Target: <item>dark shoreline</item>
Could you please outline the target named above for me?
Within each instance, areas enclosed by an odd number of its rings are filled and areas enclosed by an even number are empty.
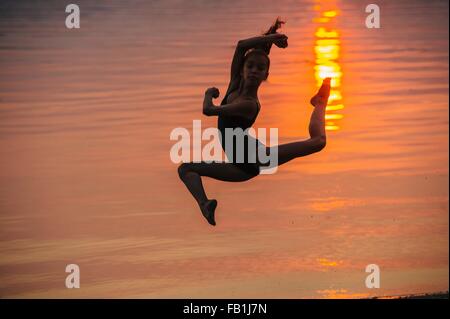
[[[432,293],[414,294],[408,295],[388,296],[384,296],[369,298],[372,299],[449,299],[449,291],[445,291],[447,292],[436,292]]]

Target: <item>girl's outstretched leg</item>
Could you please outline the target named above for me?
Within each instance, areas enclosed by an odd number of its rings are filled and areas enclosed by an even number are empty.
[[[318,152],[324,148],[326,144],[325,121],[325,112],[330,92],[330,78],[326,78],[318,92],[311,100],[311,104],[314,106],[314,110],[311,116],[309,127],[310,139],[303,141],[295,142],[284,144],[278,146],[278,165],[281,165],[289,161],[298,157],[309,155],[313,153]]]

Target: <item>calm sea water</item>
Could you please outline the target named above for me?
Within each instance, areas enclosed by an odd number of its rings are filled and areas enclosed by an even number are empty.
[[[81,10],[81,29],[65,29],[65,1],[6,1],[0,2],[0,297],[299,298],[355,298],[448,290],[448,1],[376,1],[381,9],[381,29],[366,29],[365,1],[268,1],[264,0],[230,1],[185,0],[153,1],[76,1]],[[206,87],[216,86],[225,93],[233,51],[237,40],[258,35],[279,15],[288,20],[282,31],[290,37],[287,50],[272,49],[270,79],[260,88],[261,113],[254,127],[278,127],[281,143],[308,138],[307,126],[312,108],[308,103],[322,77],[333,75],[334,89],[327,114],[328,143],[324,151],[286,164],[273,175],[265,175],[244,183],[227,183],[204,179],[207,195],[218,200],[216,228],[207,225],[189,193],[178,179],[176,165],[169,160],[170,133],[176,126],[191,129],[193,119],[201,119],[203,127],[216,126],[216,119],[201,116],[201,103]],[[81,267],[81,289],[65,289],[65,265],[75,263]],[[381,289],[366,289],[366,265],[377,264],[381,271]]]

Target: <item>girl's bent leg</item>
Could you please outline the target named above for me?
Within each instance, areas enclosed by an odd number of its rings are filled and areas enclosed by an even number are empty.
[[[184,163],[179,166],[178,171],[180,178],[184,183],[199,205],[203,215],[211,225],[215,225],[214,215],[217,202],[215,199],[209,200],[207,197],[202,184],[201,176],[207,176],[221,181],[240,182],[248,180],[254,177],[254,175],[250,175],[246,173],[230,163],[208,163],[203,162],[199,163]]]
[[[200,203],[205,202],[207,199],[201,180],[201,176],[205,176],[223,181],[234,182],[238,182],[247,181],[255,176],[248,174],[230,163],[209,163],[201,162],[199,163],[184,163],[179,166],[178,171],[180,178],[186,185],[196,200]]]

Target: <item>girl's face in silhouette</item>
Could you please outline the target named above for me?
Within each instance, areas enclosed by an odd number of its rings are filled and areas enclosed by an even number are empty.
[[[243,67],[242,74],[244,80],[247,85],[260,86],[261,82],[267,79],[268,75],[269,62],[267,57],[261,54],[251,54],[246,60]]]

